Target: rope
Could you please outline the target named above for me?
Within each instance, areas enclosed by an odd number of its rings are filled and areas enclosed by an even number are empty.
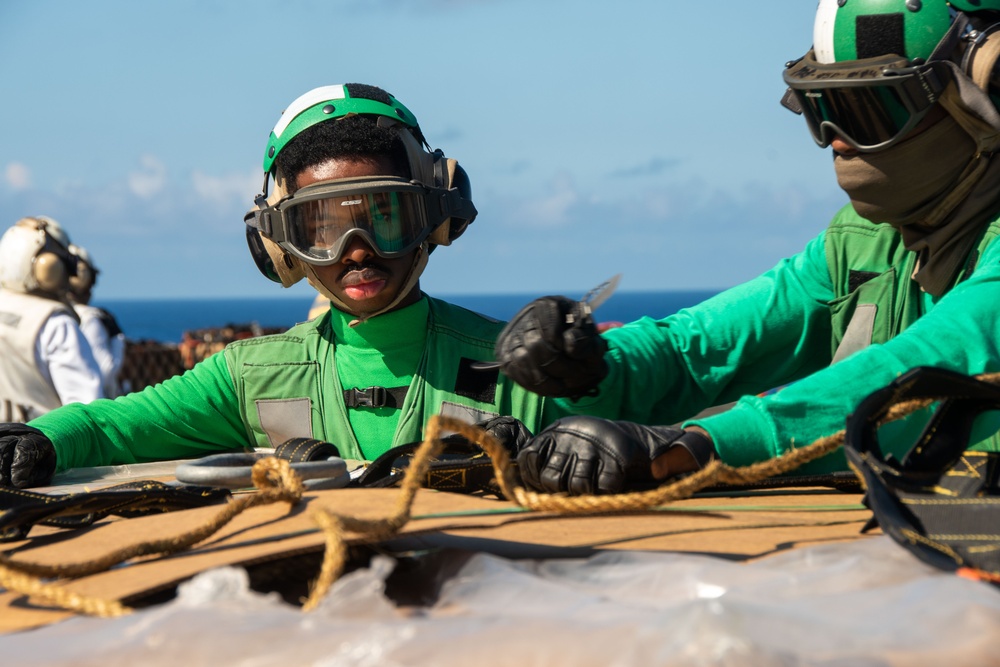
[[[323,531],[327,546],[320,572],[302,609],[307,612],[315,608],[341,574],[346,562],[345,531],[361,533],[373,542],[394,535],[410,519],[413,499],[433,459],[442,450],[441,431],[453,431],[482,448],[491,459],[498,484],[505,498],[526,509],[576,515],[633,512],[654,508],[669,502],[688,498],[701,489],[718,483],[745,485],[792,471],[809,462],[831,453],[844,444],[845,429],[818,439],[807,446],[793,449],[778,457],[740,468],[733,468],[716,459],[697,472],[648,491],[599,496],[594,495],[570,496],[532,492],[519,485],[507,449],[493,436],[482,429],[453,418],[437,414],[428,421],[424,440],[414,453],[402,485],[395,512],[384,519],[368,520],[338,515],[322,507],[311,515]],[[900,419],[933,403],[936,399],[914,399],[893,404],[877,425]],[[976,376],[994,383],[1000,381],[1000,373]]]
[[[520,506],[531,510],[573,514],[611,513],[649,509],[671,501],[689,497],[698,490],[715,483],[745,484],[787,472],[833,451],[844,443],[844,431],[819,440],[806,447],[795,449],[780,457],[739,469],[732,468],[716,460],[697,473],[649,491],[602,496],[568,496],[532,492],[518,485],[508,451],[494,436],[479,428],[453,418],[437,415],[428,420],[424,441],[415,452],[403,481],[395,512],[388,517],[370,520],[341,516],[322,508],[312,515],[324,532],[327,547],[320,573],[303,607],[306,612],[315,608],[341,574],[346,561],[346,544],[343,532],[350,531],[364,534],[368,540],[377,541],[395,534],[410,518],[414,496],[432,460],[442,450],[441,432],[446,430],[456,432],[483,449],[491,459],[498,483],[505,497]]]
[[[54,606],[89,615],[103,616],[119,616],[132,610],[117,602],[90,598],[72,593],[57,585],[43,583],[40,578],[74,578],[105,571],[129,559],[153,554],[168,555],[187,549],[214,534],[241,513],[249,508],[283,501],[293,505],[300,501],[304,488],[301,480],[286,460],[270,457],[257,461],[252,468],[252,482],[259,492],[242,496],[230,502],[216,515],[201,525],[179,536],[143,542],[122,548],[100,557],[79,563],[50,565],[12,560],[7,554],[0,554],[0,584],[10,591],[35,596]]]
[[[22,573],[10,567],[0,565],[0,586],[14,592],[37,598],[50,605],[81,614],[107,618],[120,616],[130,613],[131,609],[114,600],[107,600],[76,594],[60,586],[42,582],[38,577]]]
[[[342,573],[347,561],[346,532],[361,534],[372,543],[396,535],[410,520],[414,500],[432,460],[443,450],[442,431],[454,431],[482,448],[489,456],[503,496],[524,509],[569,514],[619,513],[645,510],[688,497],[705,487],[719,483],[741,485],[780,475],[836,450],[843,445],[845,430],[820,438],[805,447],[792,449],[781,456],[741,468],[733,468],[715,459],[698,472],[648,491],[601,496],[569,496],[532,492],[519,485],[507,449],[494,437],[481,428],[439,414],[428,421],[425,438],[412,457],[392,515],[375,519],[337,515],[324,507],[311,514],[324,534],[325,550],[321,569],[302,610],[313,610]],[[119,616],[132,611],[121,603],[75,594],[60,586],[41,582],[41,578],[73,578],[104,571],[129,559],[153,554],[168,555],[187,549],[214,534],[242,512],[253,507],[284,501],[293,506],[302,500],[303,484],[287,460],[268,457],[253,464],[252,479],[258,492],[231,501],[220,513],[189,532],[172,538],[142,542],[78,564],[48,565],[16,561],[0,553],[0,584],[8,590],[41,599],[51,605],[84,614],[104,617]],[[898,420],[939,400],[928,398],[897,403],[888,410],[878,424]],[[976,376],[980,380],[998,383],[1000,373]]]

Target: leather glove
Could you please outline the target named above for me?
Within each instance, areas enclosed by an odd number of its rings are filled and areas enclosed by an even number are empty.
[[[516,456],[532,437],[531,433],[521,421],[511,416],[500,416],[477,422],[476,426],[483,429],[497,439],[508,451],[512,458]],[[458,445],[477,451],[479,447],[475,447],[461,435],[455,434],[442,439],[451,446]]]
[[[609,369],[604,357],[608,349],[606,341],[600,336],[589,308],[586,304],[560,296],[547,296],[531,302],[512,318],[501,332],[495,345],[495,356],[502,372],[523,387],[542,396],[579,398],[586,395],[594,395],[600,382],[606,377]]]
[[[20,423],[0,423],[0,486],[23,488],[44,485],[50,482],[56,467],[56,454],[53,444],[40,430]]]
[[[517,458],[520,475],[526,486],[542,492],[555,493],[568,493],[572,495],[617,493],[628,489],[630,482],[653,482],[651,461],[668,449],[683,432],[680,428],[665,426],[644,426],[629,422],[608,420],[589,416],[573,416],[557,420],[543,430],[522,449]]]

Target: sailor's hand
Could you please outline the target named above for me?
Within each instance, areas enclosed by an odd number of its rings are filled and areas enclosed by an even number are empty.
[[[543,396],[577,398],[595,393],[598,385],[608,374],[608,365],[604,358],[608,345],[599,334],[589,307],[585,304],[560,296],[548,296],[533,301],[516,314],[501,332],[495,345],[495,355],[502,372],[524,388]]]
[[[510,452],[512,456],[516,456],[532,438],[532,434],[521,421],[511,416],[499,416],[476,424],[494,437]]]
[[[40,430],[20,423],[0,423],[0,486],[23,488],[44,485],[50,482],[56,467],[56,454],[53,444]]]
[[[543,430],[522,449],[518,456],[519,473],[525,485],[538,491],[553,493],[568,493],[573,495],[617,493],[629,489],[630,482],[653,482],[652,461],[668,449],[683,432],[677,428],[666,426],[643,426],[629,422],[615,421],[586,416],[573,416],[559,419]]]
[[[521,421],[511,416],[498,416],[478,422],[474,424],[494,437],[505,447],[512,457],[516,456],[532,437],[531,433]],[[449,445],[461,444],[469,447],[473,446],[464,437],[456,434],[443,438]]]

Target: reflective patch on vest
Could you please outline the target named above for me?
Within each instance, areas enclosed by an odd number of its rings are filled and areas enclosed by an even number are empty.
[[[475,360],[463,357],[460,360],[455,385],[455,394],[482,403],[494,403],[499,374],[499,368],[488,370],[478,370],[471,367]]]
[[[272,447],[276,447],[291,438],[313,438],[311,418],[311,398],[305,397],[293,399],[260,399],[255,402],[259,419],[262,429],[269,440]]]
[[[499,416],[499,414],[452,402],[447,401],[443,401],[440,410],[440,414],[444,416],[458,419],[472,424]]]
[[[831,363],[835,363],[870,345],[872,340],[875,318],[878,308],[876,304],[860,304],[856,309],[848,325],[843,338],[835,353]]]
[[[20,314],[11,312],[0,312],[0,324],[16,328],[19,324],[22,318]]]

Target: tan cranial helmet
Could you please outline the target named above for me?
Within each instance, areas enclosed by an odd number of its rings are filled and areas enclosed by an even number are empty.
[[[69,238],[59,223],[45,215],[19,219],[0,239],[0,286],[11,291],[26,293],[35,293],[59,299],[65,298],[69,285],[69,277],[75,274],[75,263],[69,251]]]

